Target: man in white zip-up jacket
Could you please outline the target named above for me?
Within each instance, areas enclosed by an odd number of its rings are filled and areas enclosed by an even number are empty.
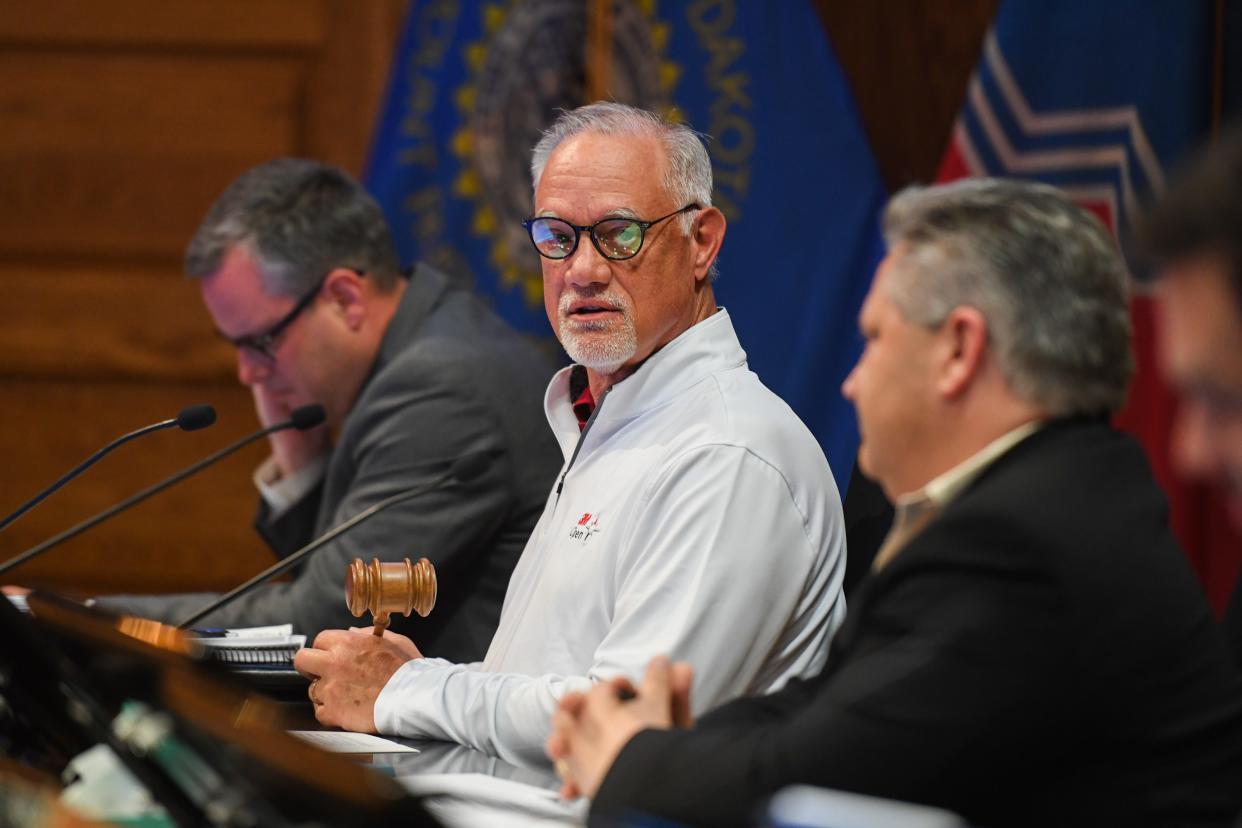
[[[651,655],[666,654],[695,666],[695,703],[704,711],[736,696],[770,692],[794,677],[814,676],[824,664],[828,641],[845,614],[841,589],[846,545],[839,496],[822,450],[797,416],[750,371],[726,310],[716,307],[712,286],[715,260],[725,233],[725,217],[711,205],[711,163],[696,133],[622,104],[594,104],[562,115],[536,147],[532,163],[536,213],[525,225],[543,262],[546,309],[561,342],[576,364],[552,378],[544,410],[567,459],[509,584],[498,629],[483,663],[455,664],[422,653],[405,637],[329,630],[297,656],[296,666],[313,679],[310,692],[320,722],[350,729],[458,741],[514,761],[541,763],[551,715],[562,694],[620,674],[636,678]]]

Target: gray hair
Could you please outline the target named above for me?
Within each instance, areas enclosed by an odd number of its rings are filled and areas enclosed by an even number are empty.
[[[598,102],[563,112],[543,134],[533,149],[531,168],[533,186],[537,189],[544,169],[550,156],[563,141],[587,132],[610,135],[648,136],[660,140],[665,150],[667,162],[663,183],[664,190],[678,207],[693,203],[706,207],[711,206],[713,183],[711,160],[699,134],[685,124],[675,124],[650,111],[615,102]],[[678,217],[677,221],[683,235],[688,235],[693,225],[694,213],[687,212]],[[711,276],[715,277],[716,267],[713,261]]]
[[[348,267],[365,273],[382,292],[391,289],[400,277],[399,261],[381,208],[356,180],[340,169],[313,160],[281,158],[254,167],[237,178],[212,205],[189,244],[185,258],[185,270],[192,279],[214,274],[228,250],[243,245],[259,265],[264,289],[273,294],[298,296],[311,289],[318,280],[334,267]]]
[[[889,283],[889,295],[907,320],[932,329],[941,325],[956,306],[971,306],[983,314],[1001,373],[1014,394],[1055,416],[1105,413],[1121,408],[1134,367],[1131,353],[1127,271],[1110,235],[1096,217],[1074,204],[1056,188],[1036,183],[996,179],[971,179],[944,186],[909,188],[891,199],[884,213],[884,234],[890,249],[905,244],[904,254]]]

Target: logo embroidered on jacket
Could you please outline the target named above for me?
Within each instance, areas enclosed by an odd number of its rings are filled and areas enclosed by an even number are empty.
[[[568,535],[571,540],[579,541],[584,544],[593,536],[601,531],[599,525],[599,518],[598,514],[584,513]]]

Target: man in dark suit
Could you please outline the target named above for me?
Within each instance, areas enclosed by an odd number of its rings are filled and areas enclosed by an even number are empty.
[[[565,793],[592,795],[594,819],[641,811],[699,824],[749,824],[764,798],[788,784],[805,783],[949,808],[979,825],[1225,825],[1242,809],[1242,684],[1196,583],[1168,528],[1165,502],[1136,443],[1107,426],[1106,415],[1122,403],[1131,371],[1125,270],[1101,224],[1051,188],[1027,183],[984,180],[903,192],[886,208],[885,227],[890,253],[880,267],[859,319],[867,347],[843,389],[859,411],[862,470],[879,481],[898,508],[894,526],[855,597],[821,674],[777,693],[727,704],[691,728],[687,715],[691,676],[686,667],[656,660],[637,689],[621,679],[563,699],[547,746],[566,782]]]
[[[1213,148],[1194,158],[1173,181],[1165,197],[1151,210],[1141,228],[1148,251],[1158,264],[1156,289],[1160,354],[1167,378],[1178,389],[1179,403],[1172,444],[1172,459],[1177,470],[1188,477],[1218,481],[1226,495],[1228,511],[1233,524],[1242,529],[1242,246],[1242,125],[1234,125]],[[1222,622],[1237,662],[1242,666],[1242,579],[1240,575]]]
[[[230,185],[209,211],[187,250],[186,271],[196,280],[219,332],[237,348],[239,380],[252,390],[259,419],[265,424],[282,421],[297,407],[318,402],[327,410],[327,426],[307,433],[290,430],[271,435],[271,454],[254,476],[262,496],[256,526],[279,557],[287,555],[320,534],[390,495],[436,481],[459,457],[483,452],[490,459],[482,472],[388,509],[320,550],[286,583],[271,583],[203,619],[204,626],[247,626],[290,622],[306,636],[356,623],[345,607],[341,585],[352,558],[391,560],[427,556],[438,569],[440,592],[434,614],[417,622],[419,639],[431,654],[463,660],[481,659],[495,630],[509,577],[542,508],[560,461],[559,449],[542,418],[542,394],[553,367],[470,294],[424,264],[403,275],[380,206],[344,171],[311,160],[279,159],[254,168]],[[113,597],[99,603],[149,617],[177,622],[215,597],[205,594]]]

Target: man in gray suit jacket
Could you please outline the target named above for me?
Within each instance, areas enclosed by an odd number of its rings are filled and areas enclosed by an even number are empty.
[[[483,471],[454,480],[385,511],[321,549],[286,582],[266,585],[203,619],[202,626],[246,626],[292,622],[297,632],[308,634],[356,623],[344,605],[341,582],[352,558],[391,560],[427,556],[437,568],[441,588],[435,613],[417,621],[417,634],[432,654],[468,661],[482,657],[495,629],[510,573],[539,514],[560,461],[558,448],[542,417],[542,393],[553,367],[476,299],[426,264],[402,275],[381,208],[357,182],[338,169],[308,160],[279,159],[254,168],[237,179],[212,206],[188,248],[186,264],[220,333],[238,349],[238,379],[252,390],[259,419],[265,424],[279,422],[300,406],[319,402],[327,412],[326,426],[307,432],[284,431],[271,435],[271,455],[254,474],[261,498],[255,526],[281,558],[334,526],[392,494],[436,481],[462,456],[483,453],[489,458]],[[199,593],[162,596],[115,596],[99,600],[102,606],[177,622],[215,597]]]

